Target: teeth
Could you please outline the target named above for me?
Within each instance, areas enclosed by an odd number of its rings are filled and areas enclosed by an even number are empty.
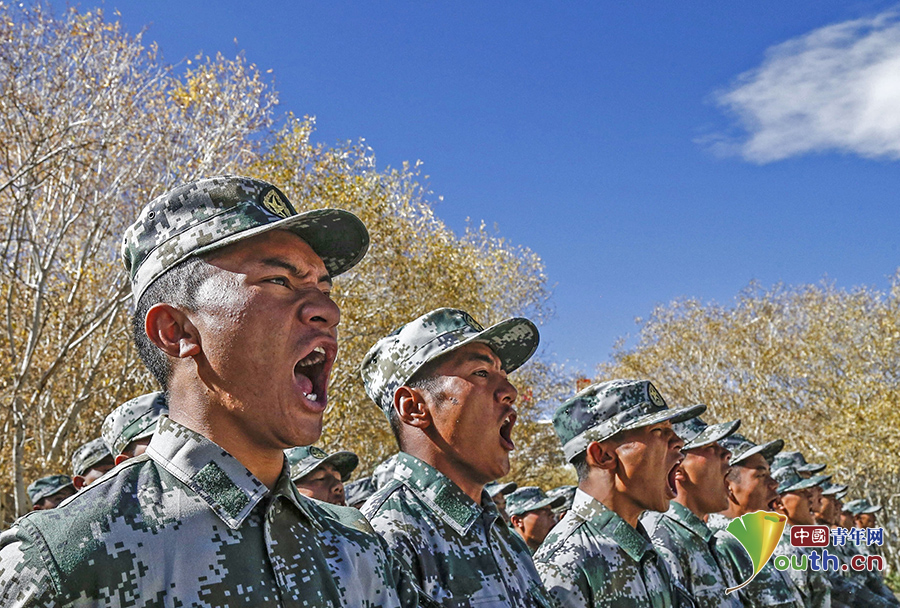
[[[323,355],[325,354],[325,351],[323,347],[319,346],[315,348],[314,348],[313,352],[319,353]]]
[[[298,366],[305,367],[316,365],[323,362],[325,359],[325,355],[323,347],[317,347],[308,355],[298,362]]]
[[[317,397],[318,398],[316,393],[307,393],[309,394],[304,394],[305,397],[311,401],[317,401]]]

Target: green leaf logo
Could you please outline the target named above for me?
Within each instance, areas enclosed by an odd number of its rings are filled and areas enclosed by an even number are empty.
[[[786,522],[786,517],[777,513],[765,511],[758,511],[744,515],[730,522],[726,529],[741,542],[753,561],[754,569],[752,576],[737,587],[727,589],[728,594],[739,589],[750,583],[771,557],[782,535]]]

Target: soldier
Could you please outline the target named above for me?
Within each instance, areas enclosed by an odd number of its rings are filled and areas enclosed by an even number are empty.
[[[160,415],[168,415],[168,409],[164,392],[153,392],[135,398],[114,409],[106,418],[102,426],[101,435],[110,452],[114,457],[116,466],[128,459],[144,453],[156,428],[157,421]]]
[[[115,466],[114,459],[102,438],[97,438],[77,448],[72,456],[73,476],[73,484],[77,490],[81,490],[94,482]]]
[[[167,394],[170,415],[161,417],[145,454],[131,459],[56,510],[26,515],[0,537],[0,604],[7,606],[125,606],[142,604],[198,606],[343,606],[392,607],[417,605],[416,592],[381,538],[343,523],[363,526],[358,511],[314,501],[300,495],[290,479],[283,449],[312,444],[320,438],[330,370],[337,350],[336,331],[341,312],[329,296],[332,278],[356,265],[369,246],[365,226],[349,212],[325,209],[297,214],[278,188],[256,179],[226,176],[196,181],[174,189],[149,203],[126,233],[122,252],[136,304],[133,323],[138,351]]]
[[[30,484],[27,488],[27,493],[33,505],[33,510],[47,510],[55,508],[63,501],[77,492],[70,477],[66,475],[53,475],[38,479]]]
[[[512,430],[517,416],[514,404],[518,392],[506,377],[530,358],[538,345],[538,329],[527,319],[513,317],[484,330],[471,316],[460,310],[444,308],[429,312],[378,341],[363,359],[361,371],[367,394],[385,412],[400,448],[392,480],[380,487],[361,510],[415,576],[427,596],[441,606],[528,607],[547,606],[548,600],[524,542],[505,524],[484,485],[509,473],[509,452],[513,450]]]
[[[729,463],[730,468],[726,478],[728,507],[718,514],[710,514],[707,521],[708,527],[713,530],[717,540],[714,548],[723,568],[730,568],[729,586],[734,587],[742,584],[752,576],[754,569],[753,561],[740,541],[725,529],[732,520],[750,513],[767,510],[769,504],[776,496],[777,482],[771,477],[769,461],[782,449],[784,442],[780,439],[757,445],[735,432],[720,443],[732,453]],[[736,592],[745,606],[773,608],[805,608],[802,597],[787,574],[776,570],[771,558],[749,583],[741,587]]]
[[[575,466],[579,482],[572,508],[550,533],[535,556],[535,562],[547,589],[563,607],[648,607],[659,608],[691,604],[684,590],[677,589],[664,562],[655,550],[639,519],[644,510],[665,511],[675,494],[675,472],[683,457],[680,450],[684,443],[673,430],[672,424],[693,418],[706,410],[703,404],[670,411],[661,395],[649,381],[615,380],[589,386],[565,402],[554,414],[553,423],[567,460]]]
[[[534,553],[544,540],[557,521],[553,510],[563,505],[565,501],[565,496],[548,497],[539,487],[532,486],[520,488],[507,497],[507,510],[510,516],[511,527],[522,537],[531,552]]]
[[[863,498],[849,502],[844,505],[844,510],[852,514],[854,518],[854,526],[860,528],[874,528],[877,522],[875,514],[882,510],[882,506],[878,505],[872,505],[867,499]]]
[[[674,425],[675,432],[686,442],[683,447],[684,459],[675,474],[677,493],[665,513],[646,512],[642,521],[658,551],[666,560],[672,575],[680,581],[699,608],[741,608],[742,604],[737,594],[727,594],[729,572],[720,566],[715,550],[716,539],[713,532],[704,522],[709,515],[726,509],[728,505],[726,480],[731,452],[719,443],[736,431],[740,424],[739,420],[709,426],[697,417]]]
[[[370,476],[349,483],[344,485],[345,493],[345,500],[348,505],[357,509],[361,508],[364,503],[375,491],[374,479]]]
[[[346,506],[344,484],[358,465],[359,459],[356,454],[348,451],[340,451],[330,455],[315,446],[290,448],[286,453],[291,472],[291,478],[300,493],[307,497],[337,505]]]
[[[812,493],[808,490],[826,479],[803,479],[792,466],[786,466],[774,472],[774,477],[779,483],[777,490],[781,500],[778,509],[788,519],[782,536],[773,555],[795,556],[798,561],[807,554],[804,548],[793,546],[790,541],[790,528],[795,525],[814,525],[815,521],[811,509]],[[805,571],[790,569],[786,570],[803,599],[806,608],[829,608],[831,604],[831,586],[823,572],[809,568]]]
[[[484,488],[488,493],[494,502],[503,520],[508,524],[510,523],[510,518],[506,508],[506,497],[515,491],[518,487],[515,482],[506,482],[502,483],[494,481],[486,484]]]
[[[850,568],[846,571],[828,569],[825,573],[832,587],[833,605],[864,605],[870,608],[896,606],[900,605],[896,597],[884,583],[878,570],[855,570]],[[846,485],[824,483],[822,489],[822,496],[819,508],[813,512],[817,524],[823,524],[833,528],[838,527],[841,509],[841,502],[836,496],[846,490]],[[829,550],[838,557],[842,564],[849,564],[855,555],[859,554],[855,545],[846,539],[843,544],[836,543],[833,538]]]

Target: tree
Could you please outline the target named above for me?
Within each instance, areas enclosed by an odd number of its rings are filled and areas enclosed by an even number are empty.
[[[827,283],[794,287],[779,285],[767,290],[754,283],[737,297],[733,307],[683,300],[657,307],[642,325],[637,343],[633,348],[617,345],[612,361],[597,368],[600,378],[639,377],[652,379],[672,407],[704,402],[709,408],[703,419],[715,422],[741,418],[741,432],[759,442],[782,437],[788,450],[801,450],[810,462],[824,462],[837,481],[851,485],[849,498],[865,496],[886,507],[880,516],[889,533],[896,529],[900,496],[895,492],[900,482],[900,343],[900,273],[887,294],[867,287],[846,291]],[[885,545],[886,554],[895,572],[900,563],[896,544]]]
[[[81,14],[71,9],[59,20],[44,6],[16,9],[0,5],[0,236],[3,327],[0,337],[0,425],[0,470],[12,483],[17,514],[31,508],[24,490],[27,476],[67,470],[67,458],[76,446],[96,436],[106,411],[149,386],[149,379],[134,357],[126,316],[131,294],[118,257],[119,239],[141,205],[170,186],[199,175],[236,169],[256,148],[249,137],[270,123],[275,96],[266,90],[256,69],[243,60],[207,59],[179,78],[156,62],[156,52],[142,47],[140,36],[127,36],[117,23],[106,21],[100,11]]]

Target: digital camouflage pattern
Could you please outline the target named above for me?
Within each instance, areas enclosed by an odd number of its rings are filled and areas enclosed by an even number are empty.
[[[291,480],[296,481],[312,472],[323,464],[332,464],[341,476],[342,482],[346,482],[358,465],[359,459],[357,455],[348,451],[340,451],[330,455],[320,448],[314,446],[293,447],[285,451],[290,468]]]
[[[151,436],[155,430],[157,421],[160,415],[168,415],[168,407],[166,401],[165,393],[160,391],[139,396],[115,408],[105,419],[101,431],[101,436],[111,454],[117,455],[123,452],[131,442]]]
[[[111,607],[166,606],[412,607],[418,605],[415,588],[385,545],[354,509],[336,507],[304,498],[296,490],[285,468],[271,492],[240,463],[209,440],[162,416],[146,453],[127,461],[55,510],[34,512],[19,519],[12,528],[0,534],[0,605],[5,607],[38,606]]]
[[[822,494],[825,496],[837,496],[842,493],[847,491],[848,487],[850,487],[846,485],[827,482],[821,484],[822,490]]]
[[[111,456],[109,449],[102,438],[97,438],[81,446],[75,450],[72,457],[73,475],[83,475],[105,458]]]
[[[670,608],[684,605],[681,596],[677,595],[667,568],[642,527],[634,528],[614,512],[584,492],[578,489],[571,509],[551,531],[535,555],[535,565],[548,592],[562,608]]]
[[[900,604],[895,597],[886,586],[874,580],[870,581],[869,575],[873,571],[855,571],[851,568],[846,571],[828,569],[823,571],[831,586],[832,608],[847,608],[857,606],[864,606],[868,608],[895,608]],[[828,550],[830,554],[836,555],[841,564],[848,564],[856,552],[853,545],[836,545],[832,543]]]
[[[740,420],[710,425],[695,417],[672,425],[675,431],[685,442],[682,451],[703,447],[719,442],[735,432],[740,427]]]
[[[802,598],[806,608],[828,608],[832,607],[831,596],[831,586],[823,572],[813,570],[809,568],[805,571],[788,568],[785,572],[790,578]],[[791,524],[786,524],[782,536],[772,556],[784,555],[790,558],[794,555],[798,563],[803,556],[808,556],[806,548],[792,546],[790,540],[790,532]]]
[[[332,278],[350,269],[364,257],[369,245],[369,235],[363,223],[350,212],[333,209],[310,210],[299,214],[280,190],[271,184],[252,178],[226,175],[194,181],[176,188],[158,197],[144,207],[135,223],[126,230],[122,247],[122,260],[130,278],[135,303],[152,282],[166,271],[192,255],[200,255],[270,230],[281,229],[290,231],[301,237],[322,260]]]
[[[484,488],[492,498],[499,494],[508,495],[515,491],[519,486],[514,482],[498,482],[491,482],[485,485]]]
[[[562,505],[565,501],[565,497],[561,496],[551,497],[544,493],[539,487],[533,486],[519,488],[507,496],[506,510],[509,515],[521,515],[545,507],[556,508]]]
[[[372,475],[376,490],[382,487],[392,480],[394,471],[399,454],[394,454],[386,459],[374,468],[373,475]]]
[[[900,606],[900,602],[884,581],[882,573],[876,569],[855,571],[851,568],[840,573],[880,597],[878,601],[869,601],[873,606]],[[832,542],[831,548],[839,557],[842,563],[849,563],[854,556],[864,554],[857,545],[847,541],[844,545],[838,545]],[[830,575],[829,579],[834,587],[834,583]],[[865,593],[860,595],[866,597]]]
[[[672,577],[680,582],[690,595],[698,608],[741,608],[742,604],[736,593],[727,594],[726,589],[730,587],[727,568],[720,565],[720,560],[715,551],[717,540],[710,528],[686,507],[672,500],[666,513],[646,512],[641,520],[658,552],[665,559]]]
[[[757,445],[738,433],[734,433],[724,439],[719,443],[733,454],[728,462],[733,466],[737,465],[745,461],[757,453],[762,454],[768,463],[771,464],[775,455],[783,449],[784,441],[780,439]]]
[[[374,479],[370,476],[353,481],[344,486],[346,503],[350,506],[354,506],[367,500],[375,491]]]
[[[773,470],[790,466],[801,473],[816,473],[825,469],[827,464],[809,464],[799,451],[790,451],[788,452],[781,452],[775,456],[772,466]]]
[[[362,510],[376,531],[384,537],[395,554],[413,575],[423,593],[440,606],[456,608],[545,608],[552,605],[543,588],[526,545],[504,522],[488,492],[482,492],[481,504],[477,504],[447,477],[417,458],[401,452],[398,457],[393,479],[367,501]]]
[[[805,608],[803,598],[786,572],[777,571],[770,559],[750,583],[736,592],[745,606],[755,608]],[[732,519],[719,514],[710,514],[707,523],[717,539],[714,548],[720,564],[727,573],[728,586],[733,587],[744,582],[752,575],[754,568],[752,559],[738,539],[726,530]]]
[[[510,373],[526,362],[534,354],[539,342],[538,329],[530,320],[518,317],[505,320],[485,329],[467,313],[459,309],[441,308],[429,312],[406,324],[378,341],[366,354],[361,365],[361,374],[367,394],[388,416],[393,407],[393,400],[396,390],[402,386],[424,365],[442,355],[474,342],[487,344],[499,358],[504,371]]]
[[[562,444],[566,459],[570,461],[585,450],[592,441],[604,441],[621,431],[648,426],[669,420],[675,423],[700,415],[707,408],[704,404],[669,411],[665,401],[651,382],[644,380],[612,380],[588,386],[561,405],[553,416],[554,429]]]
[[[50,497],[66,487],[73,486],[72,478],[67,475],[53,475],[41,478],[33,482],[27,487],[26,491],[33,505],[45,498]]]
[[[559,514],[569,510],[572,506],[577,488],[576,486],[565,485],[553,489],[547,492],[547,495],[552,497],[561,496],[564,498],[564,502],[560,506],[553,509],[555,513]]]
[[[778,482],[777,493],[782,494],[789,492],[797,491],[813,487],[824,481],[828,480],[824,477],[820,476],[813,478],[803,478],[791,465],[772,471],[772,477]]]

